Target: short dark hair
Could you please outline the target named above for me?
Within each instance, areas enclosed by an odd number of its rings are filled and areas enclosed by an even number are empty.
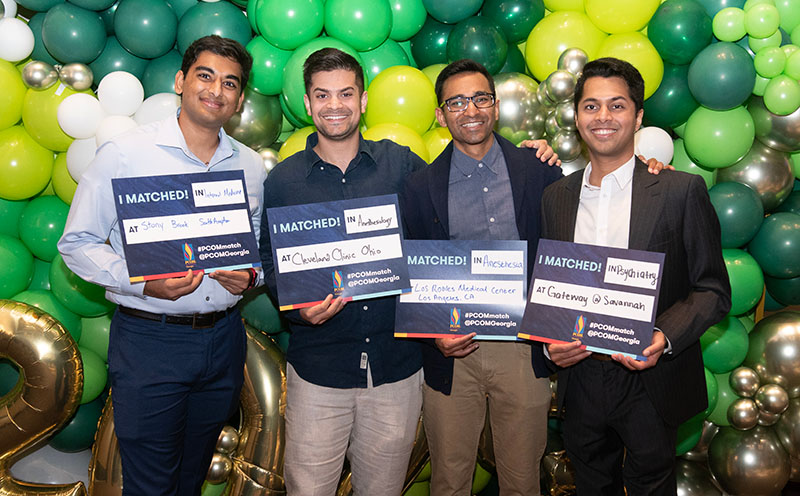
[[[574,93],[574,103],[576,112],[583,94],[584,86],[587,79],[594,77],[610,78],[615,77],[621,78],[627,85],[630,98],[634,101],[636,113],[643,108],[644,96],[644,82],[640,73],[634,66],[627,62],[622,60],[610,57],[605,57],[589,62],[584,66],[582,74],[577,81]]]
[[[356,84],[362,93],[365,87],[363,69],[359,62],[352,56],[338,49],[329,47],[321,49],[311,54],[304,63],[303,68],[303,75],[305,90],[307,94],[311,87],[313,75],[319,72],[328,72],[336,70],[346,70],[354,73]]]
[[[487,79],[492,94],[495,94],[495,84],[493,78],[486,68],[481,64],[471,59],[461,59],[451,63],[441,70],[437,78],[435,85],[435,91],[438,103],[442,104],[442,93],[444,84],[449,78],[462,73],[480,73]]]
[[[208,35],[200,38],[191,43],[184,53],[181,68],[184,75],[187,75],[190,68],[196,61],[200,54],[207,51],[212,53],[232,60],[238,63],[241,69],[241,91],[243,92],[248,82],[253,62],[252,56],[247,51],[240,43],[232,39],[221,37],[217,35]]]

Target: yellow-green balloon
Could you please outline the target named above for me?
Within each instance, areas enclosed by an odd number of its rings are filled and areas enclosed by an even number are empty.
[[[0,187],[0,197],[9,200],[20,200],[32,197],[47,187],[52,174],[54,157],[52,151],[43,147],[29,135],[22,125],[16,125],[0,132]]]
[[[292,155],[305,149],[306,147],[306,141],[309,135],[316,131],[315,126],[308,126],[296,130],[288,137],[279,150],[279,155],[281,160],[284,160]]]
[[[584,12],[585,8],[585,4],[584,0],[544,0],[544,4],[547,10],[554,12],[557,11],[573,11]]]
[[[586,52],[590,60],[596,58],[600,46],[607,36],[604,32],[597,28],[584,13],[573,11],[558,11],[545,16],[534,28],[527,39],[525,57],[528,67],[536,79],[542,81],[552,72],[556,70],[558,59],[562,52],[569,48],[580,48]]]
[[[428,150],[424,141],[420,135],[409,127],[396,123],[381,123],[367,129],[363,134],[364,139],[375,141],[379,141],[383,139],[387,139],[399,144],[410,148],[414,153],[427,162],[428,160]]]
[[[663,62],[656,49],[646,36],[638,32],[630,32],[621,34],[613,34],[605,39],[597,51],[597,57],[613,57],[627,61],[639,70],[645,83],[645,99],[649,98],[657,89],[660,84],[664,74],[664,67]]]
[[[427,132],[422,136],[428,151],[429,163],[436,159],[452,140],[452,136],[448,128],[442,127],[435,127]]]
[[[53,151],[65,152],[73,140],[61,130],[57,120],[57,108],[66,97],[78,93],[86,93],[94,96],[93,92],[89,90],[78,92],[61,83],[57,83],[49,88],[42,90],[29,89],[26,93],[23,102],[22,119],[27,131],[39,144]]]
[[[715,36],[721,41],[735,42],[743,37],[747,34],[745,27],[745,14],[743,10],[735,7],[728,7],[719,11],[714,17],[712,23],[712,29]]]
[[[627,0],[586,0],[585,5],[586,13],[595,26],[608,33],[626,33],[641,30],[649,21],[661,3],[660,0],[638,0],[634,2]]]
[[[19,121],[22,115],[23,98],[25,94],[26,89],[19,72],[10,62],[0,59],[0,86],[3,90],[0,93],[0,130],[6,129],[15,124]]]
[[[66,153],[59,153],[54,162],[52,178],[51,180],[55,194],[63,201],[67,204],[70,205],[75,193],[77,187],[77,183],[71,176],[67,168]]]
[[[370,128],[383,123],[398,123],[410,128],[419,135],[424,134],[430,127],[434,119],[434,113],[437,103],[434,87],[428,78],[419,70],[409,66],[393,66],[383,71],[374,78],[368,89],[369,98],[367,107],[364,117],[366,125]]]
[[[707,168],[717,168],[728,167],[742,158],[749,150],[755,137],[755,129],[752,117],[745,107],[740,106],[730,110],[717,111],[701,106],[688,119],[685,131],[685,146],[688,153],[697,164]]]

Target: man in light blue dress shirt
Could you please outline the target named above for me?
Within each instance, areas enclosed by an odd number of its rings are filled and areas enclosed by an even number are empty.
[[[59,249],[67,266],[82,278],[106,288],[106,298],[119,305],[112,320],[108,358],[116,432],[121,450],[124,487],[124,495],[199,495],[222,424],[236,411],[243,378],[246,338],[240,315],[235,306],[243,291],[259,282],[255,270],[217,271],[205,277],[202,271],[188,271],[184,277],[130,283],[111,188],[111,178],[244,170],[250,213],[255,232],[259,231],[265,170],[260,155],[228,136],[221,127],[240,108],[253,60],[239,43],[213,35],[196,40],[185,52],[181,69],[176,75],[175,89],[182,99],[179,115],[135,129],[103,145],[78,185]]]

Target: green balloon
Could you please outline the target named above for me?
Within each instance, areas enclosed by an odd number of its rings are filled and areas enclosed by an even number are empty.
[[[754,59],[754,66],[757,73],[764,78],[772,78],[781,74],[786,64],[787,58],[783,50],[779,47],[771,47],[760,50],[756,55]]]
[[[79,344],[82,347],[93,351],[101,358],[107,362],[108,354],[109,337],[111,320],[111,313],[95,317],[83,317],[81,320],[82,328],[82,332]]]
[[[755,70],[752,59],[744,49],[734,43],[726,42],[719,42],[705,48],[692,60],[688,73],[688,83],[692,94],[701,105],[716,110],[727,110],[742,105],[752,93],[755,82]]]
[[[713,410],[708,415],[707,419],[718,426],[729,426],[730,424],[727,418],[727,412],[729,405],[740,397],[731,389],[729,382],[730,372],[722,374],[715,374],[715,378],[718,386],[718,399],[717,404]]]
[[[295,116],[288,107],[286,96],[282,92],[279,96],[279,101],[283,117],[290,126],[291,129],[283,130],[283,125],[281,133],[289,133],[285,136],[287,137],[296,129],[302,128],[308,125],[305,121]],[[278,141],[285,141],[285,137],[281,135],[279,135]]]
[[[680,456],[688,452],[697,445],[701,437],[704,420],[704,411],[688,420],[682,424],[678,426],[676,442],[676,456]]]
[[[85,281],[71,271],[64,262],[60,254],[57,254],[51,265],[50,278],[51,292],[63,305],[76,314],[86,317],[93,317],[105,314],[114,308],[114,304],[105,299],[105,288]]]
[[[42,31],[42,39],[47,50],[54,58],[63,63],[77,62],[89,63],[99,56],[102,51],[106,41],[106,30],[102,19],[97,13],[68,3],[60,3],[49,10],[43,22]]]
[[[50,291],[44,290],[36,289],[34,290],[27,290],[17,294],[12,299],[38,308],[47,313],[60,323],[70,334],[76,342],[80,340],[81,334],[81,321],[79,316],[69,310],[60,303]]]
[[[800,4],[795,0],[782,0],[775,3],[780,15],[780,27],[787,32],[791,32],[796,26],[800,25]]]
[[[35,256],[48,262],[53,260],[58,253],[56,245],[63,232],[69,210],[69,206],[56,196],[43,196],[32,199],[20,216],[20,238]]]
[[[676,170],[694,174],[701,176],[705,182],[708,188],[712,187],[714,183],[714,174],[713,170],[702,167],[693,162],[686,152],[684,140],[679,138],[674,141],[674,153],[672,163]]]
[[[102,413],[105,398],[99,397],[94,400],[85,404],[79,405],[75,413],[72,417],[49,441],[50,446],[59,451],[70,453],[82,451],[90,448],[94,441],[94,436],[97,430],[98,421]]]
[[[390,39],[397,41],[404,41],[409,39],[417,33],[422,27],[427,17],[427,13],[423,4],[422,0],[394,0],[391,2],[392,14],[392,27],[389,36]]]
[[[720,322],[709,328],[700,338],[704,365],[710,371],[717,374],[729,372],[739,366],[747,354],[749,343],[748,334],[745,328],[737,318],[729,315]]]
[[[288,331],[284,331],[273,335],[271,337],[278,347],[285,353],[288,349],[291,333]]]
[[[0,358],[0,397],[4,396],[8,393],[18,384],[20,376],[18,368],[9,360],[5,358]]]
[[[770,36],[778,30],[780,23],[780,15],[774,4],[761,3],[754,6],[745,12],[745,25],[748,35],[758,38],[762,38]]]
[[[98,13],[99,14],[104,23],[106,30],[106,34],[110,36],[114,33],[114,18],[117,10],[122,0],[118,0],[108,8]]]
[[[69,0],[69,2],[82,8],[93,11],[102,11],[112,6],[115,2],[115,0]]]
[[[107,369],[105,361],[92,350],[78,346],[80,353],[83,366],[84,384],[80,404],[83,405],[93,401],[102,393],[105,388],[107,381]]]
[[[255,22],[261,35],[274,46],[286,50],[293,50],[319,36],[323,29],[325,8],[323,0],[303,0],[297,1],[275,0],[258,0],[255,10]]]
[[[795,189],[780,205],[774,212],[789,212],[794,213],[800,215],[800,190]],[[0,214],[0,219],[2,218],[2,214]]]
[[[22,212],[29,202],[26,200],[7,200],[0,197],[0,233],[14,237],[19,237],[19,218]]]
[[[710,199],[721,225],[722,248],[738,248],[748,243],[757,232],[763,219],[764,213],[763,205],[758,195],[749,187],[743,184],[735,182],[722,182],[712,187],[709,191]]]
[[[482,17],[471,17],[458,23],[449,35],[446,50],[448,61],[453,61],[466,58],[471,59],[482,64],[491,75],[497,73],[503,65],[508,51],[508,45],[502,32],[493,21]]]
[[[369,80],[368,84],[382,71],[387,68],[398,65],[409,65],[409,61],[405,51],[395,40],[388,39],[380,46],[372,50],[359,52],[361,59]]]
[[[708,400],[708,407],[702,413],[703,418],[707,417],[710,412],[715,408],[719,398],[719,391],[717,382],[713,373],[708,369],[704,367],[704,371]]]
[[[664,63],[664,74],[661,82],[655,93],[644,102],[644,118],[648,124],[664,128],[677,126],[687,121],[694,111],[698,108],[699,104],[692,95],[688,83],[689,65],[675,65]]]
[[[332,37],[326,37],[312,40],[297,48],[288,61],[284,69],[283,94],[288,108],[294,117],[300,120],[304,124],[295,127],[303,127],[312,123],[312,119],[306,112],[303,97],[305,90],[303,79],[303,65],[308,56],[321,49],[330,47],[335,48],[350,54],[361,64],[360,54],[344,42]],[[365,73],[364,78],[366,84],[367,78]]]
[[[414,58],[412,51],[412,45],[410,40],[405,41],[399,42],[399,44],[406,54],[409,60],[409,66],[416,68],[420,68]]]
[[[324,25],[325,30],[328,35],[345,41],[352,47],[359,51],[367,51],[378,47],[388,38],[392,25],[392,9],[388,2],[383,1],[379,2],[372,0],[327,0],[325,4]]]
[[[714,16],[712,22],[712,30],[715,36],[721,41],[735,42],[742,38],[746,35],[745,22],[745,14],[742,9],[731,7],[723,9]]]
[[[660,5],[648,24],[647,35],[650,40],[664,61],[671,64],[680,65],[687,64],[693,60],[698,53],[712,41],[712,23],[711,19],[703,7],[694,0],[671,0]]]
[[[178,20],[172,9],[162,0],[125,0],[118,8],[114,18],[114,28],[116,36],[122,46],[134,55],[143,58],[155,58],[166,54],[173,46],[176,40]]]
[[[19,239],[5,234],[0,234],[0,265],[3,269],[3,275],[0,279],[0,299],[10,298],[28,287],[33,277],[34,269],[34,259],[31,253]]]
[[[192,7],[199,3],[198,0],[165,0],[172,10],[178,20],[179,21],[186,12]]]
[[[264,95],[278,95],[281,91],[283,80],[283,70],[285,66],[292,54],[292,51],[280,49],[269,43],[262,36],[256,36],[248,44],[246,48],[253,58],[253,64],[248,85],[258,92]]]
[[[224,128],[228,135],[255,150],[271,145],[279,135],[282,119],[279,96],[263,95],[255,91],[248,85],[244,92],[244,97],[241,110],[236,113],[225,123]]]
[[[765,274],[772,277],[783,278],[792,278],[800,276],[800,219],[800,215],[788,212],[777,212],[765,218],[758,232],[748,246],[749,251],[758,263]]]
[[[434,64],[447,63],[447,50],[448,38],[454,27],[453,25],[444,24],[431,17],[428,17],[419,32],[410,39],[413,58],[419,67],[426,67]]]
[[[779,30],[774,33],[774,34],[765,38],[759,38],[752,36],[746,37],[748,41],[748,45],[755,54],[762,49],[768,47],[776,47],[781,45],[782,41],[782,36]]]
[[[771,79],[763,77],[757,74],[756,75],[755,80],[755,84],[753,90],[753,94],[759,96],[763,96],[766,90],[766,88],[769,83]]]
[[[701,106],[688,119],[685,132],[685,146],[688,153],[698,165],[714,169],[730,166],[744,157],[751,147],[755,137],[755,129],[752,117],[746,108],[740,106],[730,110],[718,111]]]
[[[762,294],[764,285],[764,276],[761,268],[751,254],[739,249],[723,249],[723,256],[728,274],[731,287],[731,297],[732,303],[730,315],[739,315],[748,311],[757,304]]]
[[[788,115],[794,113],[800,106],[800,83],[786,75],[780,75],[772,79],[767,85],[764,92],[764,104],[771,113],[779,115]]]
[[[25,289],[32,290],[38,289],[45,290],[50,290],[50,271],[51,263],[39,259],[34,257],[33,262],[33,276],[29,286]]]
[[[474,15],[480,10],[483,0],[423,0],[423,3],[430,16],[443,23],[453,24],[457,23]]]
[[[253,36],[247,19],[241,10],[231,3],[224,1],[216,2],[199,2],[185,12],[178,23],[177,36],[178,50],[182,55],[192,42],[202,37],[214,34],[237,41],[245,47]]]
[[[245,293],[240,306],[242,316],[247,323],[257,329],[268,334],[274,334],[279,333],[286,329],[286,324],[281,318],[280,314],[272,301],[267,295],[263,288],[259,288]]]
[[[786,279],[766,276],[765,281],[767,290],[776,301],[786,306],[795,305],[800,305],[800,276]]]
[[[59,64],[59,63],[47,50],[42,39],[42,29],[44,20],[46,16],[46,12],[40,12],[31,17],[28,23],[28,26],[31,30],[34,36],[34,47],[30,57],[31,60],[36,60],[45,62],[52,65]]]
[[[21,0],[16,2],[18,4],[32,11],[37,12],[45,12],[47,11],[56,5],[65,1],[66,0]]]
[[[175,76],[180,69],[182,62],[182,57],[177,50],[171,50],[163,56],[150,60],[145,67],[142,78],[142,82],[146,98],[158,93],[175,93]]]
[[[776,301],[769,291],[766,291],[764,297],[764,311],[775,312],[783,309],[787,306],[777,301]]]
[[[738,317],[739,320],[745,328],[745,330],[749,333],[754,329],[755,323],[752,317],[745,315],[746,316],[742,316]]]
[[[534,26],[544,17],[545,9],[543,0],[486,0],[481,10],[481,16],[493,20],[502,30],[509,44],[515,44],[527,39]]]
[[[523,54],[517,45],[509,45],[505,63],[498,72],[498,74],[505,73],[514,73],[527,74],[527,66]]]
[[[225,492],[227,488],[227,481],[221,484],[212,484],[207,481],[205,481],[201,489],[201,496],[222,496]]]
[[[102,52],[89,66],[92,70],[95,81],[100,82],[108,73],[116,71],[123,71],[128,72],[141,79],[148,64],[148,60],[135,56],[124,48],[114,36],[109,36]]]
[[[743,8],[746,0],[697,0],[704,8],[709,16],[712,18],[720,11],[725,8],[735,7],[736,8]]]

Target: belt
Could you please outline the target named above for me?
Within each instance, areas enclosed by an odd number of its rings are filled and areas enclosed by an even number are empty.
[[[598,361],[610,361],[612,360],[611,355],[594,352],[590,355],[590,359],[591,358]]]
[[[118,306],[118,310],[122,313],[135,317],[147,320],[162,322],[169,324],[186,325],[196,329],[207,328],[213,327],[215,323],[223,319],[235,310],[235,307],[231,307],[225,310],[207,313],[197,313],[190,315],[172,315],[153,313],[141,310],[123,306]]]

